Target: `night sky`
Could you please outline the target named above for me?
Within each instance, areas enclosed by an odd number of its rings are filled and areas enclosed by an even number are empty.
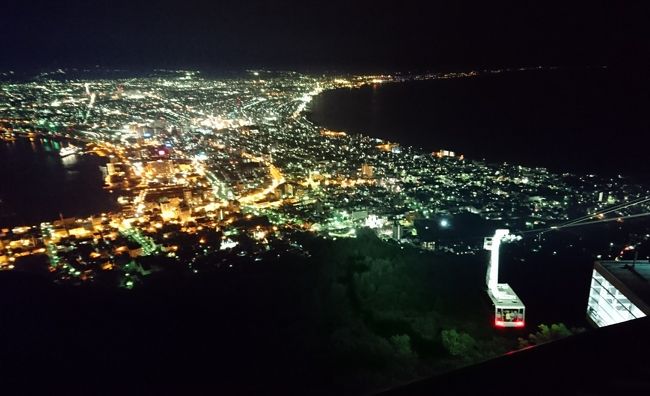
[[[444,70],[478,67],[536,65],[593,65],[647,62],[648,55],[647,36],[644,26],[649,19],[648,8],[643,1],[538,2],[520,1],[509,4],[499,1],[339,1],[266,1],[226,0],[204,1],[189,0],[175,1],[161,0],[146,2],[114,0],[78,1],[54,1],[4,0],[1,13],[0,68],[42,68],[102,65],[133,68],[170,67],[235,68],[258,67],[325,70]]]

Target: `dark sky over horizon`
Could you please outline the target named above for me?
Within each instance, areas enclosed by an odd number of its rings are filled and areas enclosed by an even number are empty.
[[[596,65],[618,63],[647,63],[648,53],[645,25],[649,14],[646,2],[570,1],[561,2],[545,1],[494,2],[442,1],[373,1],[359,0],[301,1],[191,0],[175,1],[163,0],[144,2],[133,0],[56,1],[4,0],[1,13],[0,66],[4,68],[41,68],[102,65],[120,67],[196,67],[229,68],[261,67],[303,69],[451,69],[490,66],[549,65]]]

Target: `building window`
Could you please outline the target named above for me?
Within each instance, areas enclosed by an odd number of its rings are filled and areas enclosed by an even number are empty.
[[[602,327],[646,316],[646,315],[623,294],[594,269],[592,278],[587,312],[588,316],[598,327]]]

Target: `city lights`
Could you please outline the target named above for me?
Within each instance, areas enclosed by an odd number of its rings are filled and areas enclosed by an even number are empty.
[[[330,75],[312,76],[289,72],[256,71],[243,78],[209,79],[194,71],[180,70],[152,78],[82,80],[45,80],[19,84],[5,83],[0,88],[0,136],[5,139],[52,137],[62,158],[93,154],[107,159],[104,187],[113,192],[120,208],[117,212],[80,219],[59,219],[43,225],[27,239],[17,231],[6,233],[5,246],[24,246],[29,255],[46,253],[55,274],[60,270],[65,279],[92,279],[98,271],[123,271],[126,265],[115,257],[128,255],[131,259],[160,255],[179,259],[179,240],[192,237],[196,246],[189,257],[198,258],[217,250],[241,254],[242,236],[250,238],[258,249],[264,249],[291,230],[308,230],[323,237],[354,238],[360,228],[371,228],[379,237],[457,255],[478,254],[481,246],[452,239],[433,241],[426,234],[436,229],[454,232],[461,227],[455,216],[470,214],[484,221],[505,221],[513,228],[528,229],[567,219],[570,205],[597,213],[600,207],[644,195],[638,188],[630,195],[620,179],[599,181],[590,175],[573,184],[545,169],[468,160],[448,148],[430,152],[373,137],[326,129],[311,122],[307,113],[313,98],[323,91],[344,87],[351,88],[387,82],[474,77],[478,72],[413,75]],[[26,252],[0,254],[0,266],[6,269]],[[74,251],[89,240],[94,253],[77,258],[63,252]],[[418,220],[437,219],[437,227],[427,224],[418,231]],[[143,277],[148,270],[129,270],[130,277]],[[620,216],[632,214],[641,208],[622,209]],[[123,287],[138,287],[135,280]],[[243,252],[253,258],[258,253]]]

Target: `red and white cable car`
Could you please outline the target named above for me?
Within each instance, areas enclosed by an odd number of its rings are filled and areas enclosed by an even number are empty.
[[[525,306],[510,286],[504,283],[498,283],[499,257],[499,248],[502,241],[518,239],[513,235],[511,235],[507,229],[498,229],[493,237],[487,237],[484,241],[484,249],[489,250],[491,253],[486,276],[487,292],[494,306],[494,323],[495,327],[503,328],[508,327],[523,328],[525,325]]]

